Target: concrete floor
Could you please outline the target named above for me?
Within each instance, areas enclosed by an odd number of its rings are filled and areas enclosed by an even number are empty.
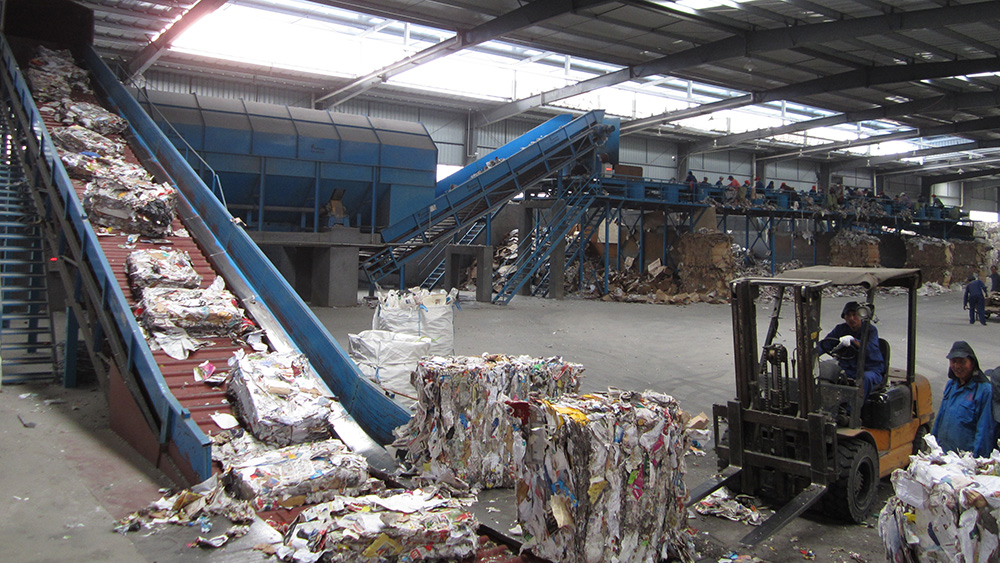
[[[5,516],[0,522],[0,545],[4,546],[3,560],[18,561],[258,561],[264,558],[251,550],[253,538],[245,538],[214,553],[185,547],[199,532],[192,528],[146,537],[142,533],[123,536],[111,532],[114,520],[159,498],[158,488],[170,484],[107,428],[107,407],[95,386],[69,390],[54,386],[7,386],[0,390],[0,506]],[[651,389],[672,394],[689,413],[710,412],[711,405],[734,397],[730,307],[723,305],[670,306],[571,300],[557,301],[518,297],[506,308],[466,301],[455,315],[456,353],[469,355],[488,352],[542,356],[558,355],[586,366],[583,391],[601,391],[610,386],[636,390]],[[751,551],[737,548],[737,540],[750,530],[746,525],[696,514],[690,521],[708,562],[732,549],[776,563],[804,560],[803,551],[812,551],[816,561],[853,561],[851,551],[867,562],[885,561],[873,516],[861,526],[845,525],[809,513]],[[954,340],[968,340],[986,368],[1000,364],[996,323],[969,325],[959,292],[920,298],[917,370],[930,378],[936,402],[945,383],[947,363],[944,357]],[[905,297],[877,297],[880,334],[893,344],[893,365],[903,362]],[[370,328],[373,309],[358,307],[314,310],[345,350],[349,335]],[[481,511],[483,520],[501,530],[509,527],[511,512],[503,492],[484,495],[483,505],[506,506],[500,513]],[[715,459],[711,453],[704,457],[688,456],[688,486],[694,486],[715,472]],[[834,327],[846,296],[825,300],[823,330]],[[891,485],[884,481],[879,494],[883,500],[891,494]],[[211,535],[221,533],[221,524]]]

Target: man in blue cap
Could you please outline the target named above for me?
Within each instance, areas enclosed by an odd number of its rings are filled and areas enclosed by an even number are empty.
[[[969,310],[970,320],[970,324],[975,324],[977,315],[982,325],[986,325],[985,306],[985,301],[987,294],[987,289],[984,283],[973,274],[968,277],[964,293],[963,302],[964,308]]]
[[[841,350],[853,347],[855,353],[841,354],[836,355],[839,365],[848,379],[856,380],[858,370],[858,354],[863,338],[864,323],[859,314],[860,304],[856,301],[851,301],[845,304],[841,316],[845,322],[837,325],[819,344],[823,352],[832,354]],[[882,383],[886,369],[885,361],[880,349],[878,332],[874,324],[868,323],[868,337],[865,349],[865,358],[863,378],[864,398],[867,399],[872,389]]]
[[[947,355],[949,362],[948,382],[945,389],[932,432],[944,451],[967,451],[978,457],[988,457],[996,446],[996,431],[992,408],[992,385],[980,368],[978,359],[970,345],[964,341],[956,341]]]

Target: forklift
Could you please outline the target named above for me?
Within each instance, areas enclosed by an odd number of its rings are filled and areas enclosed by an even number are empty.
[[[934,416],[929,380],[914,373],[915,360],[917,288],[921,285],[920,269],[863,268],[816,266],[786,271],[773,278],[745,277],[730,282],[735,358],[736,399],[713,406],[713,428],[720,473],[691,491],[689,507],[723,485],[740,493],[758,496],[780,508],[740,542],[753,547],[814,505],[836,518],[860,524],[870,513],[876,500],[879,480],[898,468],[905,468],[931,428]],[[859,350],[849,346],[831,354],[856,354],[857,366],[863,366],[870,325],[877,322],[873,301],[877,287],[904,287],[908,295],[904,369],[890,367],[891,345],[881,338],[879,344],[887,370],[882,382],[865,400],[862,381],[848,380],[835,359],[822,359],[820,316],[823,290],[830,286],[853,286],[865,289],[867,298],[860,306],[862,341]],[[757,300],[765,292],[775,296],[762,345],[758,346]],[[781,310],[791,304],[795,333],[780,332]],[[881,336],[901,337],[895,325]],[[793,337],[792,341],[779,342],[779,335]]]

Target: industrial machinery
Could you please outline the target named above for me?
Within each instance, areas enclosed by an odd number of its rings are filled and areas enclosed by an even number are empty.
[[[731,281],[736,381],[736,399],[713,407],[715,439],[721,474],[693,491],[689,502],[696,502],[722,485],[767,499],[782,508],[740,542],[750,546],[766,538],[820,500],[825,513],[860,524],[875,504],[879,479],[908,464],[909,456],[917,449],[933,418],[931,392],[927,378],[915,374],[916,292],[921,280],[919,269],[847,268],[817,266],[787,271],[774,278],[747,277]],[[820,315],[823,289],[831,285],[864,287],[867,297],[858,312],[862,318],[862,340],[867,340],[871,323],[875,322],[873,299],[877,287],[899,287],[907,290],[905,368],[889,367],[889,341],[880,342],[888,370],[883,382],[864,401],[862,385],[837,376],[837,363],[820,359]],[[773,306],[762,344],[758,345],[757,301],[761,296],[773,294]],[[783,307],[791,304],[794,326],[779,332]],[[861,343],[858,363],[863,366],[866,341]],[[900,338],[895,325],[882,336]],[[779,342],[779,335],[793,336],[792,342]]]

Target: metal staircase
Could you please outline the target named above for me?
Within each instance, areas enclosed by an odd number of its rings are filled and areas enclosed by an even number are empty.
[[[565,262],[567,266],[577,259],[582,257],[582,253],[586,246],[586,242],[591,239],[601,221],[607,214],[604,206],[590,208],[583,216],[584,220],[580,224],[580,229],[567,245],[565,253]],[[549,288],[549,261],[545,262],[543,273],[540,280],[532,292],[532,296],[546,296]]]
[[[526,285],[547,261],[552,252],[565,237],[572,227],[577,224],[596,199],[600,188],[587,177],[580,177],[568,187],[567,195],[559,200],[556,206],[552,208],[544,223],[537,225],[534,231],[539,236],[524,236],[520,242],[517,253],[516,272],[509,277],[502,288],[493,298],[493,304],[507,304]]]
[[[377,285],[388,276],[401,271],[407,262],[428,246],[434,245],[469,227],[487,214],[493,212],[517,195],[579,161],[590,158],[598,144],[602,143],[609,129],[603,122],[603,111],[592,111],[573,120],[530,144],[503,160],[496,162],[470,176],[468,180],[441,194],[426,208],[384,229],[381,236],[390,245],[364,262],[363,267],[370,281]]]
[[[442,255],[449,243],[440,243],[434,247],[428,256],[428,261],[438,261],[433,270],[428,274],[420,285],[420,287],[428,290],[433,289],[445,274],[446,266],[446,260]],[[455,244],[468,245],[473,243],[486,227],[487,222],[485,219],[481,219],[473,224]]]
[[[18,160],[12,145],[17,140],[4,128],[0,145],[0,324],[0,355],[2,362],[2,384],[10,384],[53,381],[57,375],[52,321],[49,312],[46,268],[40,223]]]

